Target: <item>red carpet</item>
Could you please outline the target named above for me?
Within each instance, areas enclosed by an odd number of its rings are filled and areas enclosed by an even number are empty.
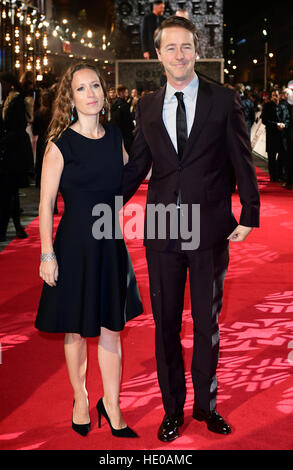
[[[1,342],[2,347],[1,386],[0,449],[85,449],[102,450],[141,449],[156,450],[279,449],[291,449],[293,442],[293,380],[292,376],[293,348],[293,193],[268,182],[267,176],[258,169],[258,175],[262,199],[261,230],[255,230],[245,244],[231,245],[231,260],[226,282],[223,309],[220,319],[221,329],[221,354],[218,372],[219,391],[218,398],[218,410],[230,422],[233,432],[229,437],[218,436],[208,432],[205,424],[192,420],[193,394],[190,371],[192,340],[192,327],[188,289],[186,295],[182,336],[183,340],[188,391],[182,437],[170,444],[164,444],[157,440],[156,435],[163,413],[157,380],[154,353],[154,328],[149,299],[147,269],[141,240],[128,240],[127,244],[132,258],[145,310],[142,316],[128,324],[123,333],[123,382],[121,394],[121,404],[127,423],[136,430],[141,438],[120,440],[111,436],[106,422],[98,429],[95,405],[102,392],[96,352],[97,339],[89,340],[89,370],[87,382],[89,395],[92,432],[84,439],[71,430],[72,392],[66,370],[63,347],[63,335],[47,335],[37,332],[33,325],[42,283],[38,276],[40,246],[37,219],[28,227],[29,239],[15,240],[0,254]],[[131,202],[144,203],[147,185],[143,184]],[[240,205],[235,195],[235,213],[239,215]],[[55,216],[55,229],[61,217]]]

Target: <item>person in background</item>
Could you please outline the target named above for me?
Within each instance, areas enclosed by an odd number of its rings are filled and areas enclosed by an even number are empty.
[[[272,90],[270,97],[270,101],[265,103],[262,111],[261,118],[263,123],[266,127],[266,149],[268,156],[268,168],[271,182],[282,181],[283,177],[284,164],[286,160],[286,154],[288,150],[288,142],[286,129],[288,129],[290,124],[290,116],[288,108],[280,103],[280,95],[278,90]]]
[[[153,59],[157,59],[157,56],[154,45],[154,40],[153,38],[155,30],[159,27],[163,20],[163,16],[165,7],[164,1],[158,0],[153,2],[153,9],[151,13],[143,17],[141,25],[141,45],[143,56],[146,60]]]
[[[37,93],[35,85],[34,76],[33,71],[25,71],[20,78],[20,82],[24,94],[24,98],[26,110],[27,128],[26,130],[29,137],[32,148],[34,148],[34,141],[32,128],[33,124],[35,111],[36,107],[36,100],[35,100]],[[33,151],[32,152],[32,160],[30,163],[30,169],[29,174],[31,180],[35,178],[34,170],[35,164],[34,160]]]
[[[27,121],[28,123],[32,123],[34,119],[34,100],[35,92],[34,77],[33,72],[29,71],[23,73],[20,79],[20,83],[22,87],[25,98],[26,114]]]
[[[107,93],[107,98],[110,105],[112,105],[116,98],[117,98],[117,94],[116,89],[115,87],[110,87]]]
[[[130,103],[130,112],[132,117],[133,123],[135,120],[135,116],[137,103],[139,99],[139,97],[137,89],[132,89],[131,94],[131,99],[129,105]]]
[[[38,136],[36,148],[35,179],[36,177],[36,187],[40,188],[41,173],[44,154],[47,143],[46,140],[48,130],[50,122],[52,118],[53,110],[53,105],[54,97],[53,93],[46,89],[42,91],[40,97],[40,108],[36,111],[32,128],[34,136]]]
[[[2,90],[1,126],[0,153],[1,151],[0,164],[0,241],[5,241],[9,219],[12,217],[16,232],[16,238],[25,238],[28,236],[21,223],[20,217],[19,188],[28,186],[29,182],[28,176],[33,158],[32,149],[30,139],[26,131],[27,123],[27,119],[25,101],[25,95],[19,82],[16,76],[7,72],[0,73],[0,79]]]
[[[107,92],[107,98],[109,105],[108,114],[107,112],[106,120],[110,122],[111,120],[111,107],[115,101],[117,97],[116,88],[111,86]]]
[[[287,180],[285,185],[285,189],[293,189],[293,81],[290,81],[286,90],[287,100],[287,104],[289,112],[290,118],[290,123],[287,131],[288,145],[288,150],[286,160],[286,168]]]
[[[122,84],[117,87],[117,97],[112,105],[110,110],[111,116],[111,123],[117,126],[121,131],[123,138],[126,151],[129,152],[133,141],[133,135],[134,125],[132,117],[130,111],[130,107],[126,100],[128,96],[127,92],[128,88]]]
[[[238,83],[235,87],[238,92],[240,96],[242,108],[244,115],[249,135],[250,137],[251,135],[251,128],[255,121],[255,111],[254,104],[250,99],[248,96],[247,92],[246,92],[244,84],[240,83]]]

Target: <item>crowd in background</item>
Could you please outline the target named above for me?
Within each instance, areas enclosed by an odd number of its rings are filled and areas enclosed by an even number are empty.
[[[286,86],[274,85],[270,92],[260,91],[249,86],[245,86],[241,83],[232,88],[236,89],[240,95],[241,102],[243,111],[249,134],[254,123],[261,119],[262,123],[266,129],[266,146],[265,150],[268,158],[268,169],[271,182],[279,182],[286,190],[292,190],[293,176],[293,81],[290,81]],[[230,87],[232,85],[224,85]]]
[[[46,134],[51,118],[57,82],[46,88],[36,87],[32,72],[26,72],[19,80],[10,73],[2,72],[0,76],[0,80],[2,97],[0,127],[0,240],[5,242],[8,223],[12,217],[17,238],[26,238],[27,234],[21,224],[20,218],[21,212],[19,200],[19,190],[33,184],[40,189],[42,163],[46,145]],[[254,123],[261,119],[266,128],[266,150],[268,158],[268,169],[271,181],[280,183],[285,189],[292,189],[293,177],[293,81],[286,86],[275,85],[269,93],[240,83],[235,86],[225,83],[225,87],[233,88],[239,93],[242,107],[249,135]],[[108,107],[104,119],[120,128],[123,138],[125,149],[129,153],[134,137],[136,105],[140,98],[151,91],[145,90],[139,93],[137,89],[129,90],[126,85],[121,85],[109,88],[107,93]]]

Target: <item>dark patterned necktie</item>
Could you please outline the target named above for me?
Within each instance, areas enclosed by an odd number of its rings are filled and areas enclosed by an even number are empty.
[[[178,101],[178,103],[176,115],[176,120],[177,142],[177,151],[179,160],[181,160],[187,140],[188,140],[187,127],[187,123],[185,105],[184,106],[183,95],[185,95],[181,92],[176,92],[175,95]]]

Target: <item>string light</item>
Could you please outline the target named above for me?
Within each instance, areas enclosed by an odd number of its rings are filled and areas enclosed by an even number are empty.
[[[84,46],[91,48],[100,47],[104,52],[111,43],[104,33],[100,39],[94,40],[97,36],[95,32],[90,29],[83,31],[70,29],[70,19],[64,18],[59,25],[47,20],[45,15],[41,14],[37,8],[29,6],[24,0],[8,2],[6,1],[1,2],[0,18],[1,20],[1,32],[4,44],[2,45],[7,52],[1,66],[1,70],[5,70],[14,65],[15,69],[23,71],[23,69],[37,72],[38,77],[42,77],[43,73],[48,73],[48,45],[48,36],[49,34],[63,42],[66,41],[70,44],[70,40],[78,40]],[[66,49],[70,58],[75,57],[70,52],[70,47],[67,48]],[[86,56],[81,58],[85,60]]]
[[[47,35],[48,34],[44,33],[43,40],[43,44],[44,48],[47,48],[48,44],[48,40]]]

